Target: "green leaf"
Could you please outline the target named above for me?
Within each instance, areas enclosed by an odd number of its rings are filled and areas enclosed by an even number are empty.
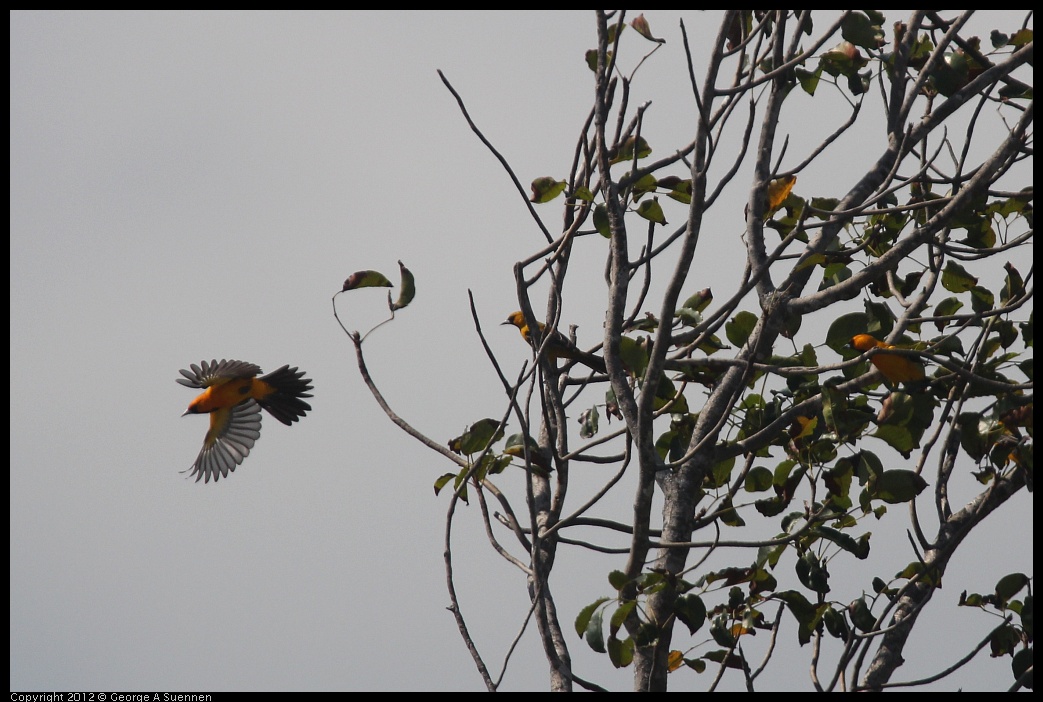
[[[882,25],[885,18],[880,13],[872,11],[856,11],[855,11],[845,17],[841,28],[843,38],[855,45],[871,50],[875,50],[884,46],[885,40]]]
[[[996,585],[996,596],[1001,602],[1006,603],[1024,587],[1029,583],[1029,577],[1022,573],[1013,573],[1005,576],[998,581]]]
[[[414,276],[411,271],[404,266],[401,261],[397,261],[400,267],[401,287],[397,301],[393,302],[391,300],[390,291],[388,297],[389,306],[392,313],[407,306],[415,298],[415,283]]]
[[[665,216],[657,198],[651,200],[642,202],[636,209],[636,213],[643,218],[652,222],[662,225],[666,225],[667,223]]]
[[[643,622],[638,628],[632,637],[636,646],[649,646],[655,643],[659,636],[659,629],[654,625],[649,622]]]
[[[1033,647],[1029,647],[1020,650],[1012,656],[1011,669],[1015,680],[1021,680],[1022,676],[1033,668],[1034,655],[1033,654]],[[1033,675],[1030,674],[1025,682],[1025,686],[1029,689],[1033,689]]]
[[[460,455],[472,455],[483,450],[492,443],[500,440],[504,436],[504,431],[497,419],[487,418],[478,421],[472,425],[461,435],[450,440],[448,445],[451,450]]]
[[[848,459],[844,458],[837,462],[836,466],[832,469],[827,470],[823,475],[824,484],[829,492],[829,499],[831,503],[838,500],[846,501],[848,506],[850,505],[850,489],[854,473],[854,469],[851,463]]]
[[[756,510],[764,516],[769,517],[775,516],[783,512],[789,504],[790,501],[781,496],[774,497],[755,501],[754,505]]]
[[[591,71],[596,72],[597,70],[597,59],[598,53],[596,49],[592,49],[585,52],[585,60]],[[610,65],[612,61],[612,56],[613,52],[607,50],[605,60],[606,66]]]
[[[955,315],[965,304],[956,297],[950,297],[939,302],[934,311],[933,316],[941,317]],[[943,320],[939,320],[934,323],[940,332],[952,322]]]
[[[619,668],[624,668],[630,665],[633,659],[634,651],[634,641],[628,637],[626,639],[620,640],[614,637],[610,637],[608,643],[608,652],[610,660],[614,667]]]
[[[575,199],[587,202],[593,202],[594,196],[592,192],[585,186],[579,186],[572,195]]]
[[[523,438],[522,433],[516,433],[507,437],[503,450],[503,456],[509,465],[511,457],[517,458],[526,461],[526,443],[528,447],[528,463],[524,466],[539,476],[548,477],[554,468],[540,449],[537,442],[531,437]]]
[[[614,638],[626,619],[637,606],[637,600],[626,601],[616,609],[610,620],[610,637]]]
[[[603,609],[596,609],[592,614],[585,630],[584,636],[588,645],[594,652],[602,653],[606,652],[603,629]]]
[[[856,46],[847,41],[843,41],[832,49],[824,53],[820,58],[820,68],[834,77],[847,76],[857,76],[857,71],[868,64],[868,60],[860,54]]]
[[[624,143],[620,149],[614,153],[610,152],[610,164],[634,160],[636,147],[636,157],[639,159],[649,156],[652,152],[651,148],[643,137],[630,136]]]
[[[874,437],[884,441],[898,452],[904,455],[908,455],[916,446],[913,436],[909,429],[903,426],[893,425],[880,426],[872,435]]]
[[[728,668],[738,670],[744,670],[743,659],[739,656],[724,650],[715,650],[707,653],[702,657],[705,659]]]
[[[869,609],[864,597],[852,602],[848,608],[852,621],[856,628],[863,632],[868,633],[872,631],[875,625],[876,618]]]
[[[658,180],[658,187],[667,190],[666,195],[671,198],[677,201],[687,205],[691,204],[692,194],[692,179],[682,179],[676,176],[668,176]]]
[[[438,495],[445,485],[456,478],[458,474],[452,473],[446,473],[436,479],[433,485],[435,494]]]
[[[593,212],[592,218],[595,229],[605,238],[611,238],[611,233],[610,224],[607,212],[607,207],[603,204],[597,204]]]
[[[693,635],[705,624],[707,610],[701,598],[694,594],[687,594],[677,598],[674,605],[674,610],[679,620],[687,626],[691,635]]]
[[[772,487],[773,481],[773,474],[769,469],[762,466],[756,466],[750,470],[745,479],[744,488],[747,492],[761,492],[767,490]]]
[[[820,80],[823,68],[822,70],[821,64],[816,70],[812,72],[799,68],[795,69],[796,76],[803,90],[809,95],[814,95]]]
[[[946,263],[942,278],[942,285],[948,291],[956,293],[965,292],[972,289],[978,282],[977,278],[969,274],[963,267],[951,260]]]
[[[869,482],[869,493],[875,499],[879,499],[890,504],[899,504],[911,501],[926,488],[927,482],[918,474],[911,470],[901,469],[894,469],[884,471]]]
[[[620,359],[625,367],[631,374],[639,377],[643,375],[647,366],[649,359],[649,355],[646,346],[638,340],[628,336],[620,336]]]
[[[784,602],[799,624],[798,631],[798,641],[802,645],[810,641],[811,635],[819,619],[819,614],[817,608],[809,602],[804,595],[796,591],[784,591],[773,595]]]
[[[608,578],[609,583],[615,590],[619,591],[623,589],[630,581],[626,574],[618,570],[614,570],[609,573]]]
[[[577,616],[575,623],[575,629],[578,636],[582,637],[586,631],[595,612],[601,605],[609,601],[610,598],[603,597],[584,607]]]
[[[657,182],[655,178],[652,174],[646,174],[631,185],[632,191],[632,199],[636,202],[646,193],[655,191],[657,187]]]
[[[719,351],[729,347],[723,344],[717,336],[712,333],[703,343],[699,344],[697,348],[702,352],[709,356]]]
[[[487,476],[502,473],[511,463],[511,457],[506,455],[498,455],[492,452],[488,452],[482,457],[478,469],[475,474],[475,478],[479,481],[484,480]]]
[[[812,533],[816,536],[828,540],[836,544],[843,549],[853,554],[858,559],[863,560],[867,558],[870,550],[869,545],[870,533],[864,534],[857,540],[848,535],[829,527],[821,526],[813,528]]]
[[[826,335],[826,345],[846,359],[849,359],[859,355],[857,351],[853,351],[848,345],[854,335],[866,332],[869,322],[868,316],[860,311],[839,316],[831,323]]]
[[[1033,623],[1034,595],[1027,595],[1024,599],[1022,609],[1020,614],[1022,626],[1030,640],[1032,640],[1034,628]]]
[[[995,297],[993,293],[986,288],[979,286],[974,286],[971,290],[971,303],[972,309],[975,313],[980,314],[991,311],[995,306]]]
[[[567,186],[566,180],[556,180],[552,177],[548,176],[544,176],[533,180],[530,187],[532,191],[530,201],[536,203],[545,203],[554,199],[564,191]]]
[[[690,310],[694,312],[701,312],[713,301],[713,295],[710,288],[704,288],[691,296],[683,303],[682,308]]]
[[[684,664],[696,672],[701,673],[705,671],[706,667],[706,662],[701,658],[693,659],[683,658]]]
[[[990,640],[991,656],[998,657],[1002,655],[1013,655],[1021,642],[1021,635],[1017,628],[1012,625],[1002,626],[993,631]]]
[[[733,647],[736,642],[735,636],[731,633],[730,619],[724,615],[720,615],[714,619],[710,629],[710,633],[715,642],[724,647],[729,648]]]
[[[467,504],[468,500],[467,488],[464,479],[469,471],[469,467],[464,467],[457,473],[448,473],[435,480],[434,488],[436,497],[444,487],[452,480],[454,491],[459,490],[460,499]]]
[[[757,316],[750,312],[746,311],[741,311],[725,324],[726,334],[729,341],[736,346],[741,346],[745,344],[756,325],[758,320]]]
[[[808,550],[797,560],[795,568],[799,581],[810,589],[821,594],[829,593],[830,589],[828,583],[829,574],[824,562],[820,561],[813,551]]]
[[[664,410],[672,414],[687,414],[689,410],[686,399],[683,393],[679,393],[675,388],[673,383],[664,373],[659,375],[659,381],[656,388],[655,398],[653,402],[653,409],[657,411]]]
[[[1019,48],[1033,41],[1034,30],[1030,28],[1024,28],[1013,34],[1008,42],[1008,45]]]
[[[843,613],[831,608],[824,610],[822,618],[828,632],[836,638],[843,640],[847,639],[849,631],[847,621]]]
[[[982,67],[970,56],[961,49],[951,52],[947,52],[944,57],[944,61],[936,64],[930,76],[930,83],[932,87],[945,97],[949,97],[961,89],[982,71]]]
[[[1008,261],[1004,266],[1007,273],[1004,286],[1000,296],[1001,303],[1005,304],[1024,295],[1025,291],[1024,281],[1019,271]]]

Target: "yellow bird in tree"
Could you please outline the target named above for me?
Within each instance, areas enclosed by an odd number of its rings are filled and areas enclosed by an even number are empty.
[[[548,339],[545,324],[539,323],[541,342],[546,350],[547,356],[554,359],[562,358],[578,362],[597,372],[606,373],[606,368],[603,358],[582,350],[557,330],[551,331]],[[510,314],[502,325],[512,324],[519,329],[521,336],[532,346],[533,340],[523,314],[520,310]]]
[[[878,369],[891,384],[915,382],[925,380],[925,371],[922,362],[917,359],[902,355],[883,353],[876,353],[870,358],[870,362]],[[852,337],[849,345],[859,351],[864,352],[874,349],[895,349],[899,347],[882,342],[867,334],[859,334]]]
[[[768,206],[768,211],[772,212],[780,207],[791,191],[797,179],[793,174],[785,177],[776,178],[769,182],[767,190]]]

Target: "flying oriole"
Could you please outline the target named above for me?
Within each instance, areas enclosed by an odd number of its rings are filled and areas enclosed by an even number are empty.
[[[541,342],[546,350],[546,354],[551,358],[562,358],[579,362],[596,372],[605,373],[606,367],[603,358],[582,350],[557,330],[551,331],[548,340],[545,324],[539,323]],[[533,341],[522,311],[517,311],[510,314],[503,325],[511,324],[517,327],[525,341],[532,345]]]
[[[307,391],[312,389],[311,380],[304,377],[304,372],[286,365],[260,378],[261,367],[251,363],[236,360],[202,361],[200,367],[192,363],[191,370],[179,370],[183,377],[176,382],[191,388],[206,388],[190,403],[184,415],[210,413],[210,425],[201,450],[189,473],[206,482],[228,476],[247,456],[260,434],[262,408],[282,423],[290,425],[311,410],[311,406],[301,398],[313,397]]]
[[[870,362],[881,372],[890,383],[913,382],[924,380],[925,376],[924,366],[919,360],[901,355],[882,353],[877,353],[870,358]],[[849,345],[861,352],[865,352],[875,348],[884,349],[895,349],[899,347],[882,342],[868,334],[859,334],[852,337]]]

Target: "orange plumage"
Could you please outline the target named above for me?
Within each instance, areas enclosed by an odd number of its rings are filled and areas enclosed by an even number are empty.
[[[881,352],[871,356],[870,361],[884,376],[892,384],[921,381],[925,378],[924,366],[919,360],[902,355],[892,354]],[[850,345],[857,350],[864,352],[874,349],[897,349],[898,347],[880,341],[868,334],[857,334],[851,340]]]

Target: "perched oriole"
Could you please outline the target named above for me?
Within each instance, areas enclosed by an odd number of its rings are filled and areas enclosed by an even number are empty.
[[[890,383],[913,382],[924,380],[925,376],[924,366],[919,360],[902,355],[883,353],[877,353],[870,358],[870,362],[881,372]],[[886,349],[895,349],[899,347],[882,342],[867,334],[859,334],[852,337],[849,345],[860,351],[865,352],[875,348]]]
[[[593,370],[602,373],[607,372],[603,358],[580,349],[564,335],[555,330],[551,332],[548,340],[545,324],[539,323],[540,335],[540,343],[544,345],[549,358],[562,358],[579,362]],[[530,330],[521,311],[517,311],[510,314],[503,325],[510,324],[517,327],[525,341],[532,345],[534,341],[531,337]]]
[[[228,476],[247,456],[260,434],[262,408],[282,423],[290,425],[312,409],[302,398],[310,397],[311,380],[304,377],[304,372],[286,365],[262,377],[260,366],[237,360],[212,360],[179,372],[185,377],[176,380],[187,387],[207,389],[191,402],[183,415],[203,413],[210,413],[210,425],[201,450],[189,473],[206,482]]]

